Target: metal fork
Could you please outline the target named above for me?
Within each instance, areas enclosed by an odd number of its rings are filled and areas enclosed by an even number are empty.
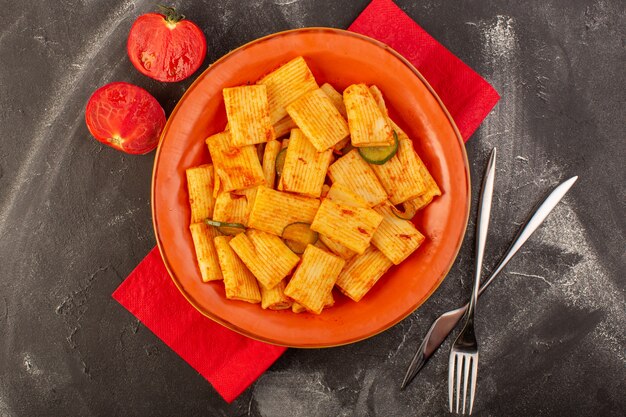
[[[474,330],[474,316],[478,295],[485,246],[491,208],[495,175],[496,148],[493,148],[483,179],[481,195],[478,212],[478,218],[476,228],[475,274],[472,295],[469,307],[465,315],[466,319],[465,325],[453,345],[450,353],[448,383],[450,413],[453,411],[454,388],[456,379],[456,413],[459,413],[461,379],[463,379],[463,402],[462,413],[465,414],[468,391],[468,384],[470,385],[469,402],[469,414],[471,414],[475,397],[478,362],[478,345]]]

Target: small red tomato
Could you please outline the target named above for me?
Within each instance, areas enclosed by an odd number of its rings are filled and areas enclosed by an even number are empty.
[[[106,85],[95,91],[87,103],[85,117],[87,126],[91,134],[99,141],[114,148],[130,154],[145,154],[155,149],[158,144],[160,135],[166,122],[165,113],[156,99],[145,90],[137,86],[124,82],[115,82]]]
[[[173,8],[159,6],[165,14],[151,13],[145,14],[137,18],[130,30],[127,45],[127,51],[130,59],[135,68],[145,75],[154,79],[165,82],[175,82],[183,80],[193,74],[202,64],[206,55],[206,39],[199,27],[191,21],[185,20],[183,15],[179,15]]]

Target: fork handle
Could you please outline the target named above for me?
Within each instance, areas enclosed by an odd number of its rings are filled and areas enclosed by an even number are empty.
[[[478,297],[481,277],[483,260],[487,236],[495,178],[496,148],[494,147],[491,153],[483,179],[478,211],[479,210],[476,228],[475,263],[474,285],[467,315],[468,320],[472,320]]]

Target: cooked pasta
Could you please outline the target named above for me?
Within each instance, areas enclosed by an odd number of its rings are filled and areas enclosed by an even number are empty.
[[[211,162],[186,168],[190,213],[190,230],[201,280],[206,283],[223,280],[226,298],[260,304],[265,314],[320,313],[335,304],[335,297],[345,297],[359,303],[392,267],[401,263],[418,250],[426,238],[409,219],[443,192],[414,148],[412,140],[391,118],[382,91],[375,85],[351,84],[341,92],[328,82],[319,85],[303,57],[296,57],[255,82],[222,90],[227,119],[225,130],[206,139]]]

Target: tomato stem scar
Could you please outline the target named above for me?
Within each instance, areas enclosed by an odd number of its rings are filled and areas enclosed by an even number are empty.
[[[162,5],[158,4],[157,6],[162,14],[164,15],[167,26],[173,29],[178,22],[185,19],[184,15],[178,13],[175,8]]]

